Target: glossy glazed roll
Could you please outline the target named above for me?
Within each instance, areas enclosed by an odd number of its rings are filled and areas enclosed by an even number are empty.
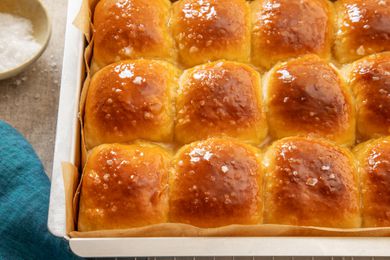
[[[372,140],[355,147],[354,151],[359,165],[359,169],[363,206],[362,205],[363,227],[390,227],[390,137]]]
[[[170,222],[183,223],[205,228],[224,226],[232,224],[257,224],[262,222],[262,211],[263,207],[262,194],[262,182],[261,163],[258,149],[231,139],[223,139],[213,138],[204,141],[192,143],[180,149],[173,160],[174,171],[170,176]]]
[[[333,43],[334,23],[334,9],[330,1],[326,0],[256,0],[251,3],[252,15],[252,63],[267,70],[280,61],[284,61],[290,58],[299,56],[304,54],[313,53],[318,55],[325,59],[331,58],[331,47]]]
[[[277,224],[340,228],[355,228],[360,227],[361,223],[358,181],[353,155],[346,149],[338,147],[324,140],[299,137],[289,137],[278,141],[269,147],[264,157],[265,177],[265,208],[264,223]]]
[[[173,136],[174,118],[174,100],[173,93],[177,88],[177,84],[179,72],[177,68],[166,62],[146,59],[125,61],[110,65],[96,73],[92,79],[88,90],[85,107],[85,114],[84,118],[85,126],[84,130],[87,149],[103,143],[128,142],[139,138],[154,141],[160,141],[164,142],[172,141]]]
[[[352,69],[350,75],[350,84],[355,96],[357,111],[357,127],[360,138],[367,139],[386,135],[390,135],[390,52],[387,52],[379,54],[375,54],[357,61],[352,65]]]
[[[298,135],[307,135],[315,137],[323,137],[334,141],[340,144],[351,145],[355,143],[355,111],[352,96],[343,79],[337,70],[326,62],[314,55],[307,55],[275,66],[268,74],[265,86],[266,88],[266,102],[268,110],[267,116],[271,135],[277,139],[289,136]]]
[[[263,108],[260,75],[250,66],[239,63],[227,61],[217,61],[219,62],[208,63],[185,71],[180,80],[180,84],[176,103],[177,118],[175,128],[175,139],[180,143],[188,143],[193,141],[200,140],[215,136],[229,136],[237,138],[247,142],[257,144],[261,142],[267,134],[267,125]]]
[[[144,143],[138,143],[131,145],[122,145],[118,144],[102,145],[93,149],[88,158],[83,174],[80,199],[78,225],[78,231],[87,231],[131,228],[166,222],[168,213],[168,173],[170,165],[170,154],[160,146]]]
[[[244,0],[181,0],[173,4],[173,11],[171,23],[173,34],[179,54],[179,62],[186,67],[190,67],[210,61],[221,59],[225,59],[243,62],[248,62],[250,54],[250,12],[248,3]]]
[[[94,14],[94,52],[92,66],[93,71],[97,71],[107,65],[122,60],[140,58],[159,58],[173,61],[175,57],[174,42],[168,27],[168,21],[171,4],[169,0],[100,0],[96,7]]]
[[[339,62],[344,63],[350,62],[358,59],[364,56],[378,52],[390,50],[390,1],[386,0],[340,0],[335,3],[338,16],[338,27],[335,45],[335,55]]]

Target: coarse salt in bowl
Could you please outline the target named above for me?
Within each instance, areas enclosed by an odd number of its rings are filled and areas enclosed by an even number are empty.
[[[40,0],[0,0],[0,80],[14,76],[18,74],[39,58],[46,48],[50,39],[51,31],[50,21],[46,10]]]

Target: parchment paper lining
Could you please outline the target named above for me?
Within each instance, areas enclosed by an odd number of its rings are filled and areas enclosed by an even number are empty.
[[[63,161],[62,166],[64,180],[66,204],[66,230],[68,235],[73,238],[116,237],[242,237],[285,236],[310,236],[333,237],[383,237],[390,236],[390,228],[370,228],[348,229],[342,229],[311,227],[303,227],[283,225],[273,225],[269,224],[255,225],[233,225],[217,228],[198,228],[190,225],[173,223],[166,223],[136,228],[117,230],[106,230],[87,232],[77,232],[77,226],[78,204],[82,177],[78,168],[69,163]],[[84,82],[80,100],[79,109],[80,109],[79,118],[81,126],[81,154],[77,155],[81,157],[82,168],[85,164],[87,156],[87,151],[84,138],[83,125],[84,107],[90,79],[90,63],[92,56],[93,38],[92,11],[99,0],[83,0],[81,9],[74,23],[84,34],[88,43],[85,49],[85,54],[86,78]]]

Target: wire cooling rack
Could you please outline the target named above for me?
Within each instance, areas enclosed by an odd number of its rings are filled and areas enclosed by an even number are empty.
[[[273,256],[265,257],[239,257],[230,256],[226,257],[141,257],[119,258],[96,258],[96,260],[112,260],[116,259],[121,260],[390,260],[390,256],[388,257],[309,257],[311,256],[305,257],[300,256],[298,257],[289,256],[279,257],[271,257]]]

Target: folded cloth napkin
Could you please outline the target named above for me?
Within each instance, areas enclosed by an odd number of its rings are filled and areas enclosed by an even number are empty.
[[[55,237],[49,233],[47,226],[47,219],[49,199],[50,183],[48,178],[45,173],[41,163],[31,146],[17,131],[7,124],[0,120],[0,259],[79,259],[70,251],[68,243],[63,239]]]

